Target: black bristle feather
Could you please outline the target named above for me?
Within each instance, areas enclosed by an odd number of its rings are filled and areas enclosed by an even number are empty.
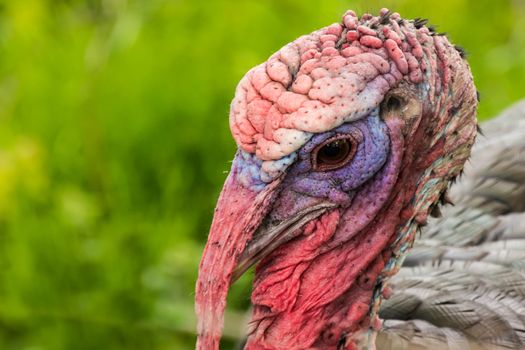
[[[454,204],[453,202],[448,195],[448,194],[446,190],[440,194],[439,203],[440,201],[441,205],[446,205],[450,204],[450,205],[454,206]]]
[[[467,57],[467,53],[465,49],[462,47],[458,45],[455,45],[454,47],[458,53],[459,53],[462,58],[466,58]]]
[[[337,350],[344,350],[346,346],[346,334],[343,334],[339,340],[337,346]]]
[[[481,102],[481,95],[479,91],[476,91],[476,95],[478,103]]]
[[[381,25],[385,25],[389,24],[390,20],[391,12],[389,11],[388,10],[385,14],[380,17],[380,23]]]
[[[425,19],[417,18],[415,19],[414,20],[414,26],[418,29],[422,28],[422,27],[428,23],[428,19]]]
[[[478,124],[476,125],[477,131],[477,132],[483,136],[485,136],[483,131],[480,125]]]
[[[430,215],[431,216],[435,218],[439,218],[442,217],[442,213],[441,211],[438,203],[437,203],[431,208]]]

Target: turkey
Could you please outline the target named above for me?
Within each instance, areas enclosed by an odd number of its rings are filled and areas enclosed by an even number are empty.
[[[221,193],[199,269],[196,291],[196,310],[198,321],[197,349],[218,350],[229,286],[250,267],[256,265],[251,301],[253,306],[245,350],[315,349],[521,349],[525,343],[525,280],[524,276],[525,220],[525,105],[518,105],[484,127],[487,137],[479,137],[475,147],[477,94],[464,52],[422,19],[408,20],[383,8],[378,16],[347,11],[341,21],[297,39],[248,72],[238,85],[230,112],[230,127],[238,149]],[[452,200],[456,206],[445,206],[441,217],[439,206]],[[459,183],[447,191],[459,177]]]

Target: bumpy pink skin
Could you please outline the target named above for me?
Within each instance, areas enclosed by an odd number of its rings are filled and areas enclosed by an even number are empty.
[[[388,26],[382,26],[378,29],[370,29],[379,23],[380,17],[359,20],[353,11],[348,11],[343,17],[342,24],[336,23],[295,40],[270,57],[268,61],[249,71],[239,84],[231,107],[230,122],[232,133],[239,146],[246,152],[255,153],[263,162],[263,170],[273,171],[274,177],[280,173],[272,167],[272,162],[290,154],[305,144],[313,133],[318,133],[333,129],[343,123],[359,119],[366,115],[381,102],[386,92],[396,85],[405,75],[414,84],[422,82],[427,67],[422,60],[424,53],[422,44],[432,41],[428,28],[400,27],[397,22],[399,15],[393,14]]]

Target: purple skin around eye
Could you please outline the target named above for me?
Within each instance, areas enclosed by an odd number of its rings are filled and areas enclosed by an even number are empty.
[[[385,164],[389,150],[389,142],[388,129],[379,116],[379,109],[377,108],[368,116],[358,121],[341,125],[332,131],[316,135],[299,151],[297,162],[291,167],[283,184],[284,189],[288,187],[295,192],[318,198],[327,198],[333,202],[344,206],[349,205],[353,195],[353,191],[370,179]],[[313,171],[311,161],[311,153],[315,147],[332,136],[350,134],[358,141],[357,150],[352,160],[346,165],[340,169],[325,171]]]

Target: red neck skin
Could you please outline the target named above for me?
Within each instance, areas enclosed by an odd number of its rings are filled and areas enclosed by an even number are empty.
[[[263,260],[257,268],[252,295],[253,312],[251,324],[251,333],[245,349],[250,350],[299,349],[336,349],[346,337],[346,349],[360,349],[355,337],[372,327],[369,316],[371,302],[376,283],[385,265],[391,257],[390,247],[395,239],[397,230],[412,214],[410,202],[414,194],[419,176],[426,167],[440,155],[439,148],[415,159],[415,149],[427,149],[417,141],[424,142],[423,127],[417,128],[415,135],[411,135],[411,143],[405,143],[401,128],[403,121],[393,119],[386,122],[390,131],[392,153],[388,162],[379,174],[360,190],[349,208],[331,211],[306,225],[301,236],[279,248]]]

